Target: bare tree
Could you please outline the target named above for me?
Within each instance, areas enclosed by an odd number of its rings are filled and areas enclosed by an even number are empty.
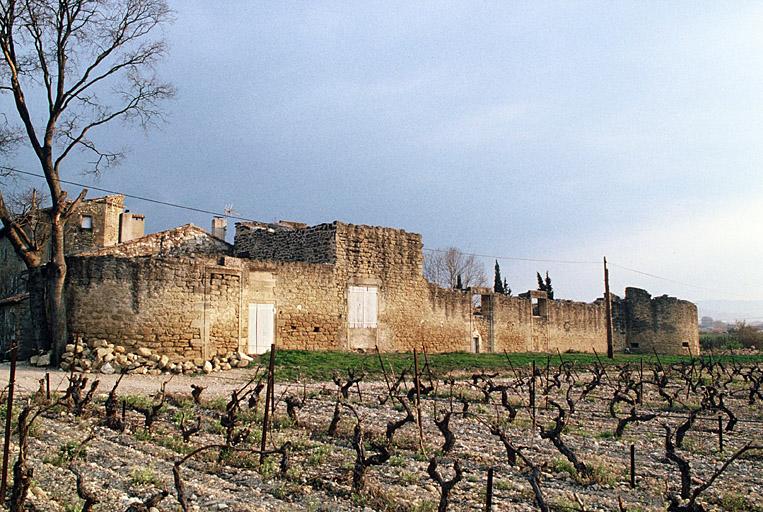
[[[487,286],[488,281],[484,266],[474,255],[468,255],[453,246],[443,250],[434,250],[426,253],[424,261],[424,277],[429,281],[445,288],[455,288],[460,278],[463,288]]]
[[[172,86],[155,78],[154,66],[167,50],[164,41],[155,37],[162,25],[170,21],[171,12],[165,0],[0,0],[0,92],[11,94],[19,125],[18,135],[4,134],[3,140],[19,140],[31,147],[45,177],[52,204],[49,210],[50,234],[50,262],[42,262],[42,255],[30,242],[23,225],[10,215],[0,194],[0,219],[14,248],[30,270],[45,266],[47,320],[55,362],[60,358],[67,340],[64,289],[66,270],[64,239],[65,225],[87,193],[84,189],[72,202],[61,185],[60,174],[66,158],[79,151],[92,155],[91,168],[96,174],[123,158],[123,150],[105,149],[90,137],[101,127],[115,121],[131,121],[147,127],[162,118],[158,103],[174,94]],[[45,115],[33,111],[35,106],[27,98],[43,98]]]

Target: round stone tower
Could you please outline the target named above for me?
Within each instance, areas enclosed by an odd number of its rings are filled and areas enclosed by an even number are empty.
[[[627,335],[627,346],[632,352],[650,353],[654,351],[664,354],[698,355],[700,350],[699,345],[698,316],[696,304],[665,295],[653,298],[644,290],[630,287],[626,289],[624,304]]]

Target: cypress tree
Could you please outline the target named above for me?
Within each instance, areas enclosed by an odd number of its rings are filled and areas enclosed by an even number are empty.
[[[494,286],[494,293],[504,294],[504,285],[501,276],[499,264],[496,259],[495,263]]]
[[[457,277],[457,282],[454,289],[461,290],[463,289],[462,279],[461,274],[458,274]]]
[[[554,298],[554,294],[551,282],[548,271],[546,271],[545,284],[545,290],[549,299],[553,299]]]
[[[504,295],[508,296],[512,296],[511,295],[512,292],[507,283],[507,281],[504,277],[503,284],[503,291]]]

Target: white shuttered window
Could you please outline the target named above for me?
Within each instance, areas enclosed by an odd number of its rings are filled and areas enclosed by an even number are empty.
[[[377,328],[378,296],[377,287],[373,286],[350,286],[348,290],[348,299],[349,313],[348,320],[350,328]]]

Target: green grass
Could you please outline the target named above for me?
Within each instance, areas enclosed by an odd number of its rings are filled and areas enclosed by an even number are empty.
[[[158,477],[152,467],[145,467],[139,468],[135,467],[137,468],[133,468],[130,474],[130,480],[132,484],[137,485],[153,485],[158,483]]]
[[[276,379],[281,381],[302,378],[317,380],[329,380],[335,371],[344,374],[348,368],[365,371],[372,378],[382,378],[383,374],[377,354],[362,354],[351,352],[283,350],[276,353]],[[514,367],[526,367],[534,361],[538,367],[544,368],[547,363],[547,355],[540,353],[513,353],[506,357],[503,353],[477,354],[459,352],[455,353],[427,355],[433,372],[440,373],[459,371],[499,370],[505,372],[510,372],[509,359]],[[578,366],[591,366],[600,361],[605,365],[629,363],[638,364],[642,357],[645,365],[657,364],[655,355],[617,354],[613,360],[608,360],[605,355],[600,354],[598,360],[595,354],[581,353],[564,353],[561,358],[566,362],[573,362]],[[387,373],[393,368],[399,373],[403,369],[413,369],[413,353],[386,353],[382,355]],[[727,356],[713,356],[714,360],[735,360],[741,363],[763,361],[763,355],[749,356]],[[660,362],[665,365],[691,359],[687,356],[659,355]],[[551,355],[551,365],[560,365],[560,359],[558,355]],[[424,356],[419,355],[419,367],[423,367],[425,363]],[[269,358],[268,354],[261,356],[260,361],[264,364]]]

